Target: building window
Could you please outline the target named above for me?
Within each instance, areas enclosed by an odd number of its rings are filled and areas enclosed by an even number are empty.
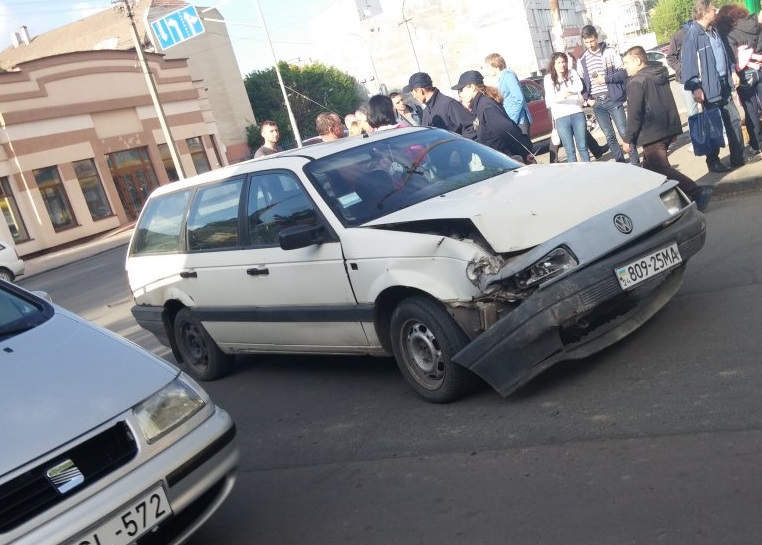
[[[13,238],[14,242],[21,242],[29,240],[29,235],[22,218],[17,205],[16,199],[11,190],[9,179],[3,176],[0,180],[0,209],[2,212]]]
[[[179,180],[179,176],[177,171],[168,146],[167,144],[158,144],[158,147],[163,164],[168,178],[170,182],[174,182]]]
[[[79,161],[73,163],[75,172],[80,184],[81,189],[92,218],[94,221],[112,216],[113,214],[105,194],[104,189],[93,159],[88,159]]]
[[[69,228],[75,226],[75,221],[74,216],[63,186],[57,167],[56,166],[33,170],[33,172],[36,182],[54,228],[57,231]]]
[[[201,137],[193,137],[186,140],[192,159],[197,174],[199,174],[210,171],[211,169],[203,144]]]
[[[220,152],[219,145],[215,136],[216,135],[210,135],[212,146],[217,164],[218,168],[224,166],[222,161]]]

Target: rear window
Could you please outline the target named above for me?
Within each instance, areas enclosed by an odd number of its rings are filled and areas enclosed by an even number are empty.
[[[182,225],[191,190],[186,190],[180,192],[172,193],[149,200],[140,218],[130,252],[131,255],[153,254],[160,253],[177,252],[181,251],[180,242]]]

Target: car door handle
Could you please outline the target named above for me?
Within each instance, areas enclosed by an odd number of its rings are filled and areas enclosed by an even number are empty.
[[[256,276],[261,275],[269,275],[269,269],[266,267],[262,267],[260,268],[251,268],[246,271],[248,275]]]
[[[183,278],[196,278],[197,276],[197,272],[195,271],[181,271],[180,273],[180,277]]]

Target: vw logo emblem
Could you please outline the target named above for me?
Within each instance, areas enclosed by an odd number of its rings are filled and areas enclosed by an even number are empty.
[[[633,224],[631,219],[627,215],[623,214],[616,214],[613,219],[614,224],[619,231],[624,234],[630,234],[633,229]]]

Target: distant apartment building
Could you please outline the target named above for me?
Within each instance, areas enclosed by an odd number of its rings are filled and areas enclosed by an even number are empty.
[[[369,93],[375,93],[378,86],[376,79],[389,90],[398,89],[405,85],[410,74],[417,71],[429,72],[437,87],[448,93],[460,74],[467,70],[480,69],[487,53],[500,53],[515,72],[521,77],[544,74],[554,51],[550,0],[508,0],[504,2],[455,2],[448,0],[406,0],[401,3],[393,0],[354,0],[358,21],[357,31],[343,34],[341,41],[351,47],[337,48],[331,54],[331,61],[354,75],[365,84]],[[613,43],[612,36],[636,36],[647,31],[648,24],[643,0],[558,0],[559,15],[567,52],[580,56],[584,51],[580,34],[582,26],[593,23]]]
[[[145,53],[168,131],[164,130],[135,50],[127,14],[113,8],[32,38],[25,27],[12,37],[12,46],[0,53],[0,119],[0,207],[5,221],[0,221],[0,239],[14,243],[22,258],[74,243],[134,222],[152,188],[249,157],[245,127],[255,121],[227,34],[218,28],[161,53]],[[149,0],[135,4],[135,19],[140,41],[148,43],[144,22],[152,19]],[[166,136],[170,132],[181,172],[175,166]],[[158,7],[157,17],[169,9]],[[177,10],[178,2],[166,2]]]

